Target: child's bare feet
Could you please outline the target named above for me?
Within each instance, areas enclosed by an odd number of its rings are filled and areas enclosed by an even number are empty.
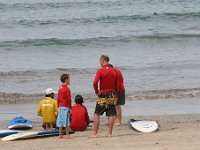
[[[64,137],[62,136],[57,137],[60,139],[61,139]]]
[[[70,139],[70,135],[68,133],[66,136],[66,139]]]

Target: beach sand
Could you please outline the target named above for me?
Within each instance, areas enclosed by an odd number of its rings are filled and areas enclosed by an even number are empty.
[[[101,123],[99,131],[99,138],[90,138],[93,128],[93,127],[88,128],[85,132],[77,132],[71,135],[71,139],[60,139],[56,136],[51,137],[39,138],[22,140],[5,142],[0,141],[0,150],[27,150],[25,149],[34,150],[67,150],[65,149],[76,150],[84,149],[91,150],[99,150],[103,149],[116,150],[120,150],[124,149],[129,150],[183,150],[199,150],[200,144],[199,140],[200,138],[200,114],[195,114],[191,115],[182,115],[160,116],[135,116],[134,119],[154,120],[158,122],[160,126],[158,131],[151,133],[141,133],[134,130],[128,126],[128,120],[134,116],[124,117],[122,126],[115,126],[113,132],[113,138],[106,138],[107,133],[106,118],[104,117],[101,118]],[[41,126],[40,128],[41,120],[36,118],[35,120],[31,120],[34,125],[34,130],[42,130]],[[7,121],[0,121],[0,129],[6,129]]]

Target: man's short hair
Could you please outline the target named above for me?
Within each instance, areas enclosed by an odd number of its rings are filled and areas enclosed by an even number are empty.
[[[63,83],[67,80],[68,80],[70,76],[68,75],[70,74],[62,74],[60,78],[61,82]]]
[[[114,66],[111,64],[108,65],[113,68]]]
[[[105,55],[101,55],[100,59],[104,60],[108,62],[109,62],[109,56]]]
[[[76,95],[75,98],[75,103],[78,104],[82,104],[83,102],[83,97],[80,95]]]

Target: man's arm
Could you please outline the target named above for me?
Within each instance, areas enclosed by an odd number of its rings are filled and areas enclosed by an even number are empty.
[[[38,108],[37,114],[38,116],[42,116],[42,114],[41,103],[40,101]]]
[[[55,109],[55,115],[57,118],[58,112],[58,107],[56,99],[55,102],[54,109],[55,107],[54,111]]]
[[[115,80],[115,92],[118,93],[119,91],[119,77],[118,72],[119,74],[118,70],[115,70],[115,77],[116,75]]]
[[[87,109],[84,105],[83,107],[85,108],[85,119],[88,125],[89,125],[90,121],[90,120]]]
[[[100,78],[100,74],[99,71],[97,71],[95,77],[93,81],[93,87],[95,91],[95,92],[98,96],[99,93],[98,84]]]

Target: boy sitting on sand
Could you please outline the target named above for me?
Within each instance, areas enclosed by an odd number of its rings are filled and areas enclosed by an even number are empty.
[[[71,122],[70,128],[74,131],[82,131],[86,130],[86,129],[88,126],[90,122],[90,120],[88,114],[87,109],[83,104],[82,106],[83,101],[83,97],[80,95],[76,95],[75,98],[75,102],[76,104],[72,107]]]

